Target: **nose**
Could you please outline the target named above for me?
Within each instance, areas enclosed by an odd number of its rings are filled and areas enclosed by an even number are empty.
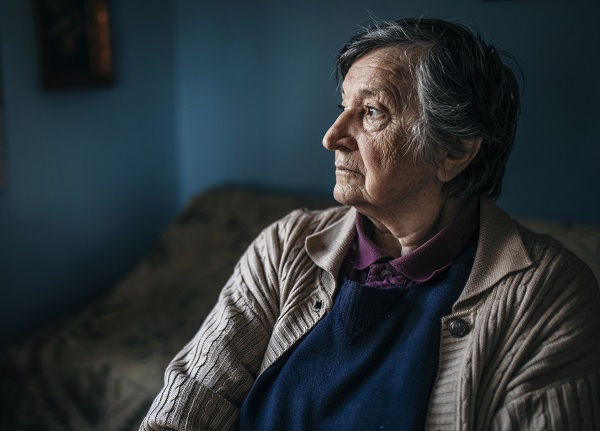
[[[340,150],[353,150],[357,148],[356,140],[353,135],[351,125],[352,115],[351,111],[343,111],[338,117],[325,134],[322,143],[325,148],[331,151]]]

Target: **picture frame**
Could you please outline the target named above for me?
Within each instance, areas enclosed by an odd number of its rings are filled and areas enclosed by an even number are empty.
[[[107,85],[113,84],[114,80],[108,0],[36,0],[37,25],[38,29],[42,87],[49,89]]]

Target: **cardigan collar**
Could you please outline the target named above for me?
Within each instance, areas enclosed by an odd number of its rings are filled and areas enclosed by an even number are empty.
[[[483,292],[497,283],[508,274],[523,269],[533,264],[524,246],[515,221],[491,200],[487,198],[480,198],[480,231],[476,255],[472,270],[464,290],[456,304],[455,308],[461,303]],[[317,266],[325,270],[336,280],[341,265],[351,246],[356,235],[355,223],[356,209],[349,207],[342,207],[338,210],[346,212],[339,220],[310,236],[306,240],[305,247],[308,254]]]
[[[352,207],[340,207],[339,211],[345,211],[345,213],[340,219],[321,230],[307,237],[305,244],[305,248],[309,256],[317,266],[337,277],[341,265],[351,246],[356,235],[355,225],[356,209]]]
[[[496,284],[511,273],[525,269],[533,264],[529,254],[524,244],[515,220],[488,198],[480,198],[480,234],[475,259],[472,270],[464,290],[453,308],[455,312],[465,301],[483,292]]]

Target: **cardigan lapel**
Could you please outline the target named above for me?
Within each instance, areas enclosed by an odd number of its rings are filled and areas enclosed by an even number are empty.
[[[480,205],[480,231],[477,251],[472,270],[464,290],[454,306],[454,311],[458,310],[465,301],[481,293],[497,284],[500,280],[509,274],[529,267],[532,263],[529,255],[524,246],[515,221],[491,200],[486,198],[481,198]]]
[[[339,210],[347,212],[338,220],[324,229],[308,237],[305,242],[305,248],[309,256],[317,266],[323,269],[335,277],[337,277],[340,268],[351,246],[356,234],[355,226],[356,212],[355,208],[351,207],[344,207]]]

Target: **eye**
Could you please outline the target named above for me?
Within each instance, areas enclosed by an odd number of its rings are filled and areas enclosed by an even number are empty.
[[[376,108],[375,108],[371,106],[367,106],[366,108],[367,112],[367,116],[368,116],[374,119],[378,119],[384,116],[383,112],[382,112]]]

